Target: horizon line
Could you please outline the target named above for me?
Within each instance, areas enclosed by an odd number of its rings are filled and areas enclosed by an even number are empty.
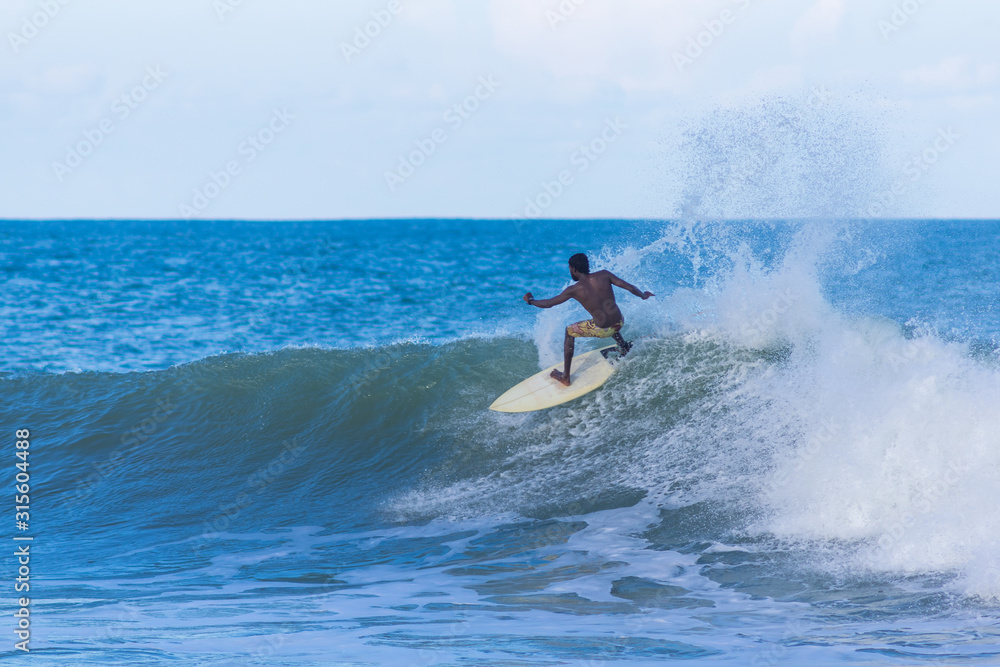
[[[702,222],[848,222],[987,222],[1000,221],[1000,217],[822,217],[773,217],[751,218],[696,217],[684,218],[624,217],[569,217],[547,218],[485,217],[420,217],[381,216],[377,217],[309,218],[194,218],[90,217],[12,218],[0,217],[0,223],[11,222],[109,222],[202,223],[263,222],[285,223],[318,222],[369,222],[376,221],[393,222],[416,221],[439,222],[455,221],[482,222],[572,222],[576,221],[621,222],[679,222],[683,221]]]

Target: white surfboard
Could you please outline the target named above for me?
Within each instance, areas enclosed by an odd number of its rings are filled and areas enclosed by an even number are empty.
[[[573,400],[601,387],[616,370],[617,346],[614,345],[585,353],[574,357],[571,367],[571,385],[567,387],[549,376],[553,369],[563,370],[563,361],[532,376],[509,390],[495,400],[490,409],[495,411],[511,413],[529,412],[550,408]]]

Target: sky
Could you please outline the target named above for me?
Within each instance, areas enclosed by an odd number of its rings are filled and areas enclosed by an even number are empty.
[[[341,2],[315,0],[5,0],[0,9],[0,116],[2,123],[1,218],[314,219],[421,217],[505,218],[854,217],[1000,218],[1000,125],[998,115],[1000,3],[962,0],[368,0]]]

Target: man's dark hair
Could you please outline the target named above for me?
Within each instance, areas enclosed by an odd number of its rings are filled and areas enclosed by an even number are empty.
[[[570,267],[583,274],[589,274],[590,272],[589,261],[586,255],[582,253],[578,253],[569,258],[569,263]]]

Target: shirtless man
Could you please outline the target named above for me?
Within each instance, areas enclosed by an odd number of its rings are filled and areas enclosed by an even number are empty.
[[[568,287],[559,295],[549,299],[535,300],[530,292],[523,297],[528,304],[543,308],[549,308],[574,298],[592,315],[592,319],[578,322],[567,327],[564,342],[564,371],[553,370],[551,376],[566,386],[570,386],[570,369],[577,337],[615,338],[622,355],[626,354],[631,346],[619,333],[625,320],[616,303],[612,285],[620,287],[645,300],[655,295],[649,292],[643,292],[606,270],[590,273],[589,260],[585,254],[577,253],[569,259],[570,276],[576,283]]]

